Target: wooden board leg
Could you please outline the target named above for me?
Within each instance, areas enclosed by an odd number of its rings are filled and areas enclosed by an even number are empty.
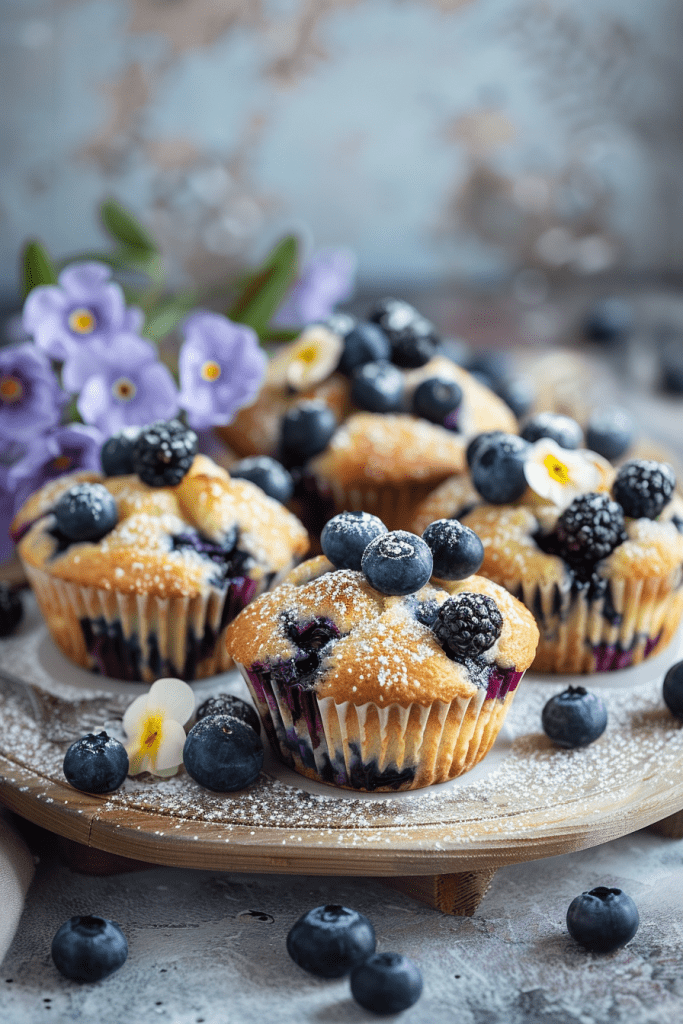
[[[76,842],[63,837],[55,837],[60,858],[71,870],[82,874],[103,876],[145,870],[156,866],[147,863],[96,849]]]
[[[496,868],[469,872],[428,876],[382,878],[383,883],[412,897],[446,914],[458,916],[473,916],[488,889],[495,874]]]
[[[679,839],[683,838],[683,809],[649,826],[649,830],[666,837],[675,839]]]

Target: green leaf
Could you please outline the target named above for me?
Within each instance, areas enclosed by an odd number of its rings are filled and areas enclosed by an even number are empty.
[[[22,258],[23,286],[24,298],[34,288],[40,285],[51,285],[57,283],[57,273],[51,259],[43,245],[37,239],[27,243],[24,249]]]
[[[285,236],[273,249],[261,266],[241,280],[239,293],[228,313],[231,320],[249,325],[260,335],[265,335],[270,321],[292,285],[298,279],[299,243],[295,236]]]
[[[130,212],[115,199],[109,199],[102,203],[100,210],[101,219],[104,227],[113,239],[127,248],[135,249],[154,254],[158,251],[156,244],[146,230]]]
[[[143,335],[153,341],[157,341],[166,336],[190,311],[197,302],[197,294],[193,291],[171,296],[161,301],[151,310],[144,327]]]

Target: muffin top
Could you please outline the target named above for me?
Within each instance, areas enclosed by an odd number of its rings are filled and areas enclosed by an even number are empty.
[[[503,438],[482,439],[481,448],[470,448],[471,476],[447,479],[419,505],[411,528],[420,533],[434,519],[456,517],[478,534],[484,546],[483,574],[501,584],[514,588],[522,578],[544,584],[557,583],[571,576],[587,582],[596,573],[604,579],[665,577],[679,573],[683,560],[683,501],[675,489],[675,478],[670,465],[649,459],[629,459],[616,469],[600,456],[587,450],[565,451],[547,437],[529,445],[518,438],[512,443]],[[516,496],[510,494],[510,481],[519,478]],[[497,487],[507,500],[497,501]]]
[[[293,515],[249,480],[231,479],[229,474],[206,456],[196,454],[185,476],[174,486],[148,486],[135,474],[105,477],[93,472],[70,473],[45,485],[25,502],[11,525],[23,562],[67,581],[126,593],[194,597],[209,586],[222,588],[232,576],[248,576],[257,580],[268,574],[282,572],[309,549],[306,530]],[[60,532],[54,510],[58,502],[77,484],[103,486],[115,502],[114,525],[99,540],[74,540]]]
[[[279,588],[255,600],[231,623],[226,635],[227,649],[235,661],[247,667],[273,667],[279,662],[296,662],[314,651],[313,668],[302,684],[314,689],[319,700],[329,696],[336,703],[419,704],[427,706],[438,700],[447,703],[458,697],[470,699],[484,683],[492,666],[523,672],[532,662],[539,636],[532,614],[504,589],[477,575],[455,583],[430,582],[407,596],[387,596],[372,587],[363,573],[349,569],[336,570],[325,556],[317,556],[293,570]],[[493,602],[503,620],[496,640],[487,650],[455,660],[432,627],[446,601],[460,594],[481,595]]]

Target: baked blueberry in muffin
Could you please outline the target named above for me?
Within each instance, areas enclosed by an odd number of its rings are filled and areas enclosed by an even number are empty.
[[[311,778],[346,788],[368,790],[398,790],[419,788],[457,776],[477,764],[494,743],[521,677],[533,658],[539,635],[532,616],[522,604],[500,587],[478,576],[452,582],[425,581],[422,567],[428,547],[418,536],[380,532],[362,557],[363,571],[336,568],[322,555],[296,568],[275,591],[261,596],[232,622],[226,634],[227,647],[247,682],[275,752],[295,770]]]

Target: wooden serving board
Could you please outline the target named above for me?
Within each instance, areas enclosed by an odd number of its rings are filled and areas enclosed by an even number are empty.
[[[106,680],[74,667],[55,648],[30,598],[27,619],[17,635],[0,641],[0,674],[20,680],[20,685],[0,684],[0,801],[18,814],[75,843],[121,857],[149,863],[219,870],[381,877],[450,913],[472,913],[498,866],[587,848],[668,818],[663,834],[680,834],[683,800],[683,726],[668,713],[661,698],[661,681],[666,668],[681,656],[681,641],[639,668],[585,678],[527,676],[522,682],[502,734],[487,758],[468,775],[427,790],[398,794],[355,794],[307,781],[284,767],[269,751],[261,778],[248,790],[234,794],[214,794],[198,786],[185,772],[164,781],[140,775],[106,798],[74,791],[65,781],[60,766],[69,743],[86,732],[104,727],[115,733],[123,710],[146,686]],[[602,738],[584,750],[564,751],[553,746],[540,730],[540,712],[546,700],[572,682],[598,691],[608,706],[609,724]],[[196,684],[198,703],[211,693],[229,691],[245,697],[244,684],[236,672]]]

